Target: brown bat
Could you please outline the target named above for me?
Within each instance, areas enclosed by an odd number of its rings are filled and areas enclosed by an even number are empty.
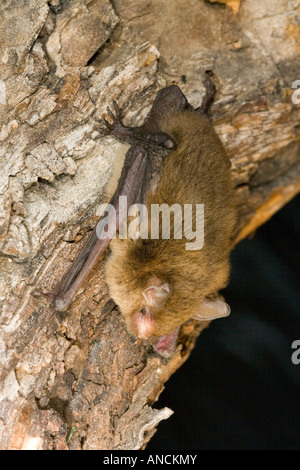
[[[118,105],[114,103],[115,114],[108,110],[112,122],[103,119],[107,134],[111,134],[122,142],[130,143],[117,187],[105,216],[101,219],[87,243],[53,293],[55,307],[60,310],[66,310],[76,293],[110,242],[110,252],[105,267],[106,280],[111,296],[125,317],[128,330],[137,337],[154,343],[154,349],[162,355],[169,356],[174,350],[180,326],[190,318],[206,321],[229,315],[230,307],[216,295],[227,284],[229,275],[229,257],[232,233],[235,223],[235,212],[229,159],[206,114],[214,95],[215,88],[208,75],[205,81],[206,93],[199,108],[193,109],[179,88],[174,85],[164,88],[158,92],[151,110],[142,126],[135,128],[126,127],[121,123]],[[124,225],[128,226],[127,213],[120,210],[120,196],[127,196],[127,207],[137,203],[144,203],[147,215],[139,221],[141,226],[145,220],[148,224],[139,238],[113,238]],[[157,219],[153,224],[152,208],[160,207],[170,207],[170,237],[163,237],[162,219]],[[189,222],[189,229],[179,236],[180,228],[177,215],[186,215],[185,208],[203,207],[198,220],[196,210],[189,213],[183,223]],[[196,247],[187,248],[200,220],[203,226],[202,238]],[[152,236],[155,231],[160,235]]]

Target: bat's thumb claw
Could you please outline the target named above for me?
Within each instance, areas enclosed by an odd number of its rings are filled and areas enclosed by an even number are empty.
[[[51,292],[45,292],[38,289],[34,289],[31,293],[32,296],[38,298],[38,297],[42,297],[46,298],[51,302],[52,302],[54,297],[54,293],[50,291]]]
[[[108,135],[108,132],[102,130],[96,129],[97,133],[98,131],[98,136],[97,134],[94,138],[93,136],[94,140],[99,139]]]
[[[110,129],[103,124],[103,122],[102,120],[101,122],[103,125],[103,127],[95,127],[95,131],[99,133],[98,134],[94,139],[98,139],[106,136],[110,134],[111,133]]]
[[[38,289],[34,289],[36,290],[31,291],[31,295],[35,297],[45,296],[48,294]]]

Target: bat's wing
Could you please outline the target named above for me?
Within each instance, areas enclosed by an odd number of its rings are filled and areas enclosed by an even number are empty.
[[[71,266],[53,292],[49,295],[58,310],[66,310],[79,288],[85,280],[109,244],[111,240],[116,234],[127,215],[119,211],[119,196],[127,196],[127,206],[133,205],[140,196],[144,181],[148,178],[147,173],[149,170],[148,151],[140,145],[135,145],[128,150],[120,179],[115,193],[108,207],[107,216],[100,219],[89,238],[86,244],[77,256]]]

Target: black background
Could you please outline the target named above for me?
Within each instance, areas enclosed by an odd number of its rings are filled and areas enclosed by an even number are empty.
[[[256,232],[254,239],[241,242],[232,253],[232,269],[230,285],[223,293],[231,308],[231,317],[214,321],[200,336],[195,349],[185,365],[174,374],[166,385],[166,389],[155,406],[159,408],[167,406],[174,410],[174,416],[159,424],[157,432],[148,445],[147,450],[236,449],[300,449],[300,365],[294,365],[291,360],[293,340],[300,340],[300,197],[299,195]]]

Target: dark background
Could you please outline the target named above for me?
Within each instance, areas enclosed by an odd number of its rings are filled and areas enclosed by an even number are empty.
[[[300,340],[300,197],[299,195],[256,232],[254,239],[241,242],[232,253],[232,271],[230,284],[223,293],[231,308],[231,317],[214,321],[200,336],[195,349],[185,365],[171,377],[157,404],[157,409],[167,405],[176,412],[171,418],[159,424],[157,432],[148,445],[147,450],[252,449],[300,449],[300,365],[294,365],[291,360],[293,340]]]

